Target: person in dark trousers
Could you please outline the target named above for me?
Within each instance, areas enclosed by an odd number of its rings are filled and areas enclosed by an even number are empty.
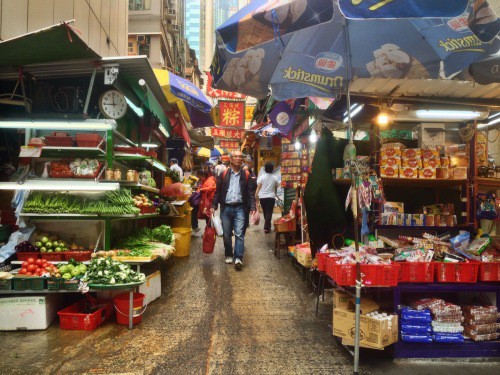
[[[253,170],[253,163],[252,159],[250,155],[246,155],[244,158],[244,161],[242,165],[242,169],[249,172],[250,174],[250,178],[254,181],[255,185],[256,183],[257,178]],[[250,224],[250,214],[248,213],[245,218],[244,234],[246,234],[246,230],[247,230]]]
[[[274,166],[271,162],[267,162],[264,167],[266,173],[260,176],[257,180],[257,186],[256,197],[260,203],[263,211],[265,221],[264,226],[264,231],[266,234],[271,232],[271,225],[272,215],[275,203],[276,194],[278,186],[278,181],[277,177],[273,175]]]
[[[230,167],[220,175],[217,179],[216,189],[211,210],[213,214],[217,210],[219,203],[221,206],[221,217],[223,229],[223,240],[227,265],[234,262],[235,270],[241,270],[243,265],[245,227],[245,217],[254,213],[256,209],[255,196],[255,180],[250,178],[250,173],[242,170],[242,155],[240,151],[233,151],[230,156]],[[233,230],[235,237],[234,253],[233,251],[232,234]]]

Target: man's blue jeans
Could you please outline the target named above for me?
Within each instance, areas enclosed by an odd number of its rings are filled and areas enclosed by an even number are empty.
[[[232,234],[234,229],[235,240],[234,253],[234,259],[238,259],[242,260],[244,251],[244,236],[245,214],[244,205],[237,205],[233,206],[225,205],[221,211],[221,218],[223,229],[223,239],[226,257],[233,257]]]

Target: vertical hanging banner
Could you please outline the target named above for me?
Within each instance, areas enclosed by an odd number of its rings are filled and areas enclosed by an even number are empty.
[[[219,101],[220,119],[220,126],[223,127],[239,128],[243,128],[245,123],[245,101]]]

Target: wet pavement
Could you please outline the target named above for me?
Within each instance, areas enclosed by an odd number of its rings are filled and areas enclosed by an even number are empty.
[[[142,323],[131,330],[112,321],[93,331],[66,331],[60,329],[57,320],[46,331],[16,332],[0,332],[1,374],[212,374],[352,374],[353,358],[331,333],[332,304],[330,291],[320,306],[319,315],[315,316],[316,300],[311,287],[285,254],[279,261],[273,255],[274,233],[265,235],[261,226],[249,228],[247,237],[243,271],[236,271],[233,265],[225,265],[222,240],[218,237],[215,251],[211,256],[201,252],[201,232],[192,239],[190,257],[172,258],[163,264],[163,294],[147,308]],[[392,361],[386,352],[362,350],[360,372],[364,374],[449,374],[452,370],[457,374],[499,374],[500,362]]]

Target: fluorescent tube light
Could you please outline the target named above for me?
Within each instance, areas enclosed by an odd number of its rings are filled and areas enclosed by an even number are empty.
[[[365,104],[363,104],[356,107],[356,105],[354,105],[354,109],[351,109],[351,119],[355,116],[363,109],[364,105]],[[347,111],[343,120],[343,121],[345,124],[348,120]]]
[[[169,137],[169,133],[164,126],[163,126],[160,122],[159,129],[165,136],[166,137],[168,138]]]
[[[23,121],[0,121],[0,128],[19,129],[23,128],[30,129],[67,130],[75,130],[98,131],[112,130],[116,128],[116,121],[107,119],[105,120],[93,120],[71,121],[49,121],[45,120]]]
[[[118,190],[120,187],[119,183],[102,183],[94,181],[83,181],[79,180],[75,181],[61,181],[48,179],[46,180],[28,180],[23,184],[19,184],[16,182],[10,182],[0,183],[0,190],[27,190],[50,191],[105,191]]]
[[[481,117],[482,113],[477,111],[449,110],[416,110],[415,113],[418,118],[428,119],[429,118],[436,118],[451,119],[464,120],[477,118]]]
[[[158,146],[158,144],[152,143],[145,143],[147,142],[143,143],[142,142],[141,147],[152,148],[157,148]]]
[[[485,124],[481,124],[477,126],[477,129],[483,129],[487,128],[492,125],[496,124],[500,122],[500,118],[498,118]]]
[[[313,129],[311,132],[309,139],[312,144],[316,143],[318,138],[317,139],[317,134],[315,130]]]
[[[125,98],[128,105],[139,117],[143,117],[144,115],[144,111],[140,108],[138,107],[131,101],[126,97]]]

